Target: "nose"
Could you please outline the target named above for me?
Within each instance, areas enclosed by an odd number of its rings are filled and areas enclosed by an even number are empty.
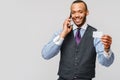
[[[79,17],[79,13],[76,13],[75,16],[77,19]]]

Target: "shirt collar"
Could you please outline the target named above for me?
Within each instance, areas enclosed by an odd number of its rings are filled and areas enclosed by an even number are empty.
[[[81,27],[82,29],[86,30],[87,28],[87,22],[85,22]],[[73,24],[73,30],[77,29],[78,27],[75,25],[77,24]]]

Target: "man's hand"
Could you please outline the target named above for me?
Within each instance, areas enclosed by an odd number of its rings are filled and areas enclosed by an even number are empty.
[[[67,35],[72,29],[72,25],[70,25],[70,23],[71,19],[69,18],[68,18],[64,21],[63,26],[63,30],[60,35],[61,38],[65,38]]]
[[[112,43],[112,38],[108,35],[103,35],[101,39],[104,45],[104,48],[106,52],[108,52]]]

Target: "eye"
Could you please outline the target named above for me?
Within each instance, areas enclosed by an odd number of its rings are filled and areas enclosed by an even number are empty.
[[[80,10],[80,11],[77,12],[82,13],[84,12]]]
[[[75,12],[71,12],[71,14],[75,14]]]

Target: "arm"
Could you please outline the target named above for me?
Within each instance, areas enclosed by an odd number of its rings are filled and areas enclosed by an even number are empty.
[[[53,57],[59,53],[60,47],[63,41],[62,37],[61,39],[58,40],[60,41],[57,41],[57,40],[59,36],[60,32],[56,32],[53,36],[51,40],[43,47],[42,52],[42,57],[45,59],[49,59]],[[56,39],[57,42],[55,42]]]
[[[69,18],[65,20],[63,26],[63,30],[58,32],[55,34],[54,35],[52,39],[51,38],[51,42],[50,40],[49,43],[44,46],[42,50],[42,57],[45,59],[49,59],[55,56],[56,55],[57,55],[60,50],[62,43],[67,34],[72,30],[72,27],[68,27],[70,23],[70,19]]]
[[[101,39],[97,38],[94,39],[94,43],[96,50],[98,58],[99,63],[107,67],[111,65],[113,63],[114,59],[114,54],[110,48],[112,41],[111,37],[107,35],[104,35],[104,37],[103,35]]]

